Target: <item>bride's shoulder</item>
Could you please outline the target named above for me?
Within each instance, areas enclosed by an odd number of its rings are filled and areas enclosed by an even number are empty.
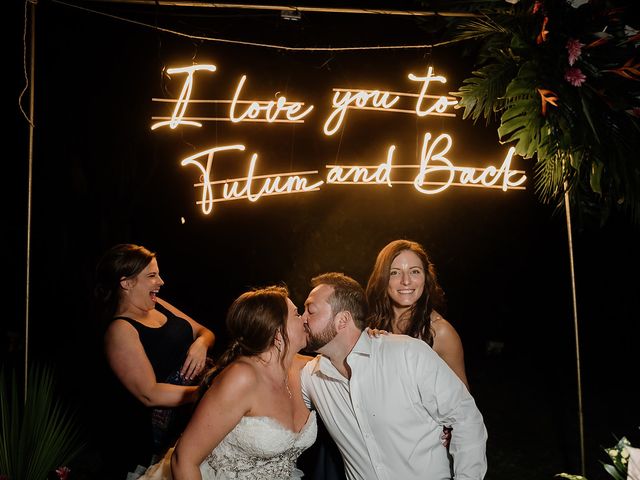
[[[259,380],[258,372],[256,370],[255,365],[242,359],[238,359],[226,367],[215,380],[213,386],[220,388],[236,390],[244,390],[253,388]]]

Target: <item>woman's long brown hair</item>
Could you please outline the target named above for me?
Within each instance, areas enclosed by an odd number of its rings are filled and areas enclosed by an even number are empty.
[[[403,333],[423,340],[431,346],[433,345],[433,332],[431,326],[431,314],[434,309],[442,312],[444,308],[444,293],[437,280],[435,268],[423,247],[416,242],[407,240],[395,240],[386,245],[378,254],[374,268],[369,278],[366,291],[369,312],[368,323],[370,327],[389,331],[393,331],[394,310],[388,292],[391,265],[394,259],[403,251],[410,251],[416,254],[423,264],[425,275],[425,286],[421,296],[408,312],[409,317],[408,328]]]

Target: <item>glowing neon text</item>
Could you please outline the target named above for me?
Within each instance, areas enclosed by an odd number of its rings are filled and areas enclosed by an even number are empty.
[[[345,164],[325,165],[326,171],[323,179],[318,170],[265,173],[258,173],[258,152],[239,157],[245,167],[237,178],[217,179],[214,171],[220,157],[227,160],[247,150],[244,144],[216,146],[182,159],[181,165],[195,167],[200,175],[194,187],[201,190],[200,199],[196,201],[205,215],[212,214],[215,203],[246,199],[253,203],[266,196],[285,195],[318,191],[326,185],[379,185],[391,188],[395,185],[411,185],[418,194],[431,195],[443,192],[451,186],[502,189],[524,189],[525,171],[511,169],[515,148],[509,149],[500,166],[489,165],[483,168],[457,165],[449,157],[454,141],[449,134],[443,133],[435,137],[427,131],[422,137],[422,144],[416,164],[406,163],[395,164],[396,145],[387,146],[384,162],[373,165]],[[178,99],[152,99],[156,102],[176,102],[171,116],[153,117],[157,122],[152,125],[152,130],[165,126],[173,130],[182,125],[202,127],[201,121],[226,121],[236,124],[245,122],[284,123],[305,123],[315,106],[298,101],[289,101],[277,92],[271,100],[242,99],[248,77],[241,75],[229,100],[191,99],[196,72],[217,72],[216,65],[195,65],[166,70],[170,75],[186,74]],[[332,102],[322,127],[326,136],[332,136],[343,127],[349,110],[362,110],[408,114],[421,118],[429,116],[456,117],[449,110],[458,103],[454,97],[433,94],[430,90],[446,83],[446,77],[434,74],[434,70],[430,65],[424,74],[409,73],[407,78],[419,87],[418,93],[344,88],[334,88]],[[213,117],[185,115],[190,104],[228,104],[228,116]],[[193,107],[193,113],[203,107]]]
[[[420,194],[437,194],[452,186],[468,187],[498,188],[504,191],[511,189],[523,189],[522,185],[526,179],[525,171],[511,169],[511,163],[515,149],[510,147],[500,168],[493,166],[482,168],[463,166],[455,166],[446,156],[452,146],[452,138],[447,134],[441,134],[433,140],[430,133],[425,133],[419,165],[393,164],[396,146],[390,146],[387,150],[386,161],[374,166],[340,165],[326,165],[327,171],[325,180],[309,177],[320,173],[316,171],[293,172],[256,175],[257,152],[251,155],[246,176],[223,180],[215,180],[212,171],[215,154],[224,151],[245,151],[245,145],[234,145],[210,148],[182,160],[181,165],[195,165],[200,173],[200,181],[193,186],[202,189],[201,200],[195,202],[201,205],[203,214],[211,214],[214,203],[244,199],[255,202],[264,196],[303,193],[319,190],[324,184],[361,185],[378,185],[411,184]],[[416,169],[418,172],[412,181],[392,180],[392,169]],[[214,186],[222,188],[222,195],[215,196]]]
[[[260,113],[264,111],[267,122],[273,123],[283,111],[288,121],[296,121],[300,120],[310,113],[314,107],[312,105],[302,112],[296,115],[303,107],[305,103],[297,102],[287,102],[285,96],[278,96],[276,101],[260,102],[252,101],[247,109],[238,117],[235,116],[235,110],[238,99],[247,75],[243,75],[238,83],[230,108],[230,117],[232,122],[236,123],[240,122],[246,118],[255,119],[259,117]]]

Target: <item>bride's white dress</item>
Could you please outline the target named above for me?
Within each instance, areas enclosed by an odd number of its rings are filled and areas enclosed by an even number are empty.
[[[203,480],[290,480],[302,477],[302,472],[296,468],[296,461],[300,454],[315,442],[317,431],[316,413],[312,411],[301,431],[296,433],[284,427],[276,420],[270,417],[243,417],[234,428],[207,457],[199,467]],[[171,480],[170,463],[171,450],[160,463],[151,466],[140,479],[149,480]]]

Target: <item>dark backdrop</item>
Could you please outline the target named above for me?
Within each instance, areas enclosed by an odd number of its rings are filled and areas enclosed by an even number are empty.
[[[135,242],[157,251],[164,285],[161,295],[216,332],[218,354],[225,346],[224,314],[232,299],[249,287],[285,281],[298,305],[304,302],[311,276],[326,271],[343,271],[365,284],[379,248],[396,237],[420,241],[432,255],[449,302],[446,316],[462,335],[471,390],[486,419],[489,436],[489,478],[549,478],[561,471],[579,472],[575,356],[567,237],[563,214],[535,200],[532,161],[514,159],[514,167],[529,172],[526,192],[452,188],[436,196],[419,195],[412,187],[325,186],[320,192],[217,204],[212,215],[203,216],[196,205],[195,170],[179,166],[180,159],[211,146],[240,142],[259,154],[259,173],[323,168],[329,162],[378,164],[383,161],[388,143],[397,143],[396,163],[414,163],[423,132],[451,131],[455,144],[450,157],[457,165],[500,165],[507,148],[498,143],[495,128],[456,119],[417,119],[399,114],[349,112],[343,131],[326,138],[321,132],[334,86],[416,91],[405,75],[433,66],[450,81],[439,93],[456,90],[472,67],[460,48],[344,53],[296,53],[186,39],[58,4],[42,2],[38,6],[36,70],[36,140],[34,158],[29,347],[31,360],[52,363],[57,367],[65,399],[79,409],[90,447],[77,472],[96,470],[105,457],[93,445],[101,434],[100,409],[108,407],[108,393],[103,392],[101,343],[91,304],[93,269],[100,254],[114,243]],[[627,435],[638,446],[638,395],[632,388],[638,338],[638,233],[623,218],[612,218],[601,228],[574,228],[589,478],[605,478],[596,460],[604,458],[599,447],[613,445],[615,436]],[[290,45],[426,44],[440,34],[443,24],[377,16],[305,15],[298,23],[281,19],[278,14],[160,11],[151,16],[136,7],[101,7],[111,13],[204,35]],[[230,99],[239,76],[247,73],[246,94],[269,100],[276,92],[317,106],[303,126],[206,124],[200,131],[150,132],[153,96],[177,95],[182,82],[162,82],[161,69],[192,62],[217,64],[218,71],[196,86],[201,98]],[[23,356],[27,177],[27,125],[15,106],[23,85],[21,35],[22,7],[14,4],[11,64],[13,123],[3,192],[8,245],[2,251],[12,281],[6,288],[3,359],[19,364]],[[233,177],[246,170],[221,164]]]

